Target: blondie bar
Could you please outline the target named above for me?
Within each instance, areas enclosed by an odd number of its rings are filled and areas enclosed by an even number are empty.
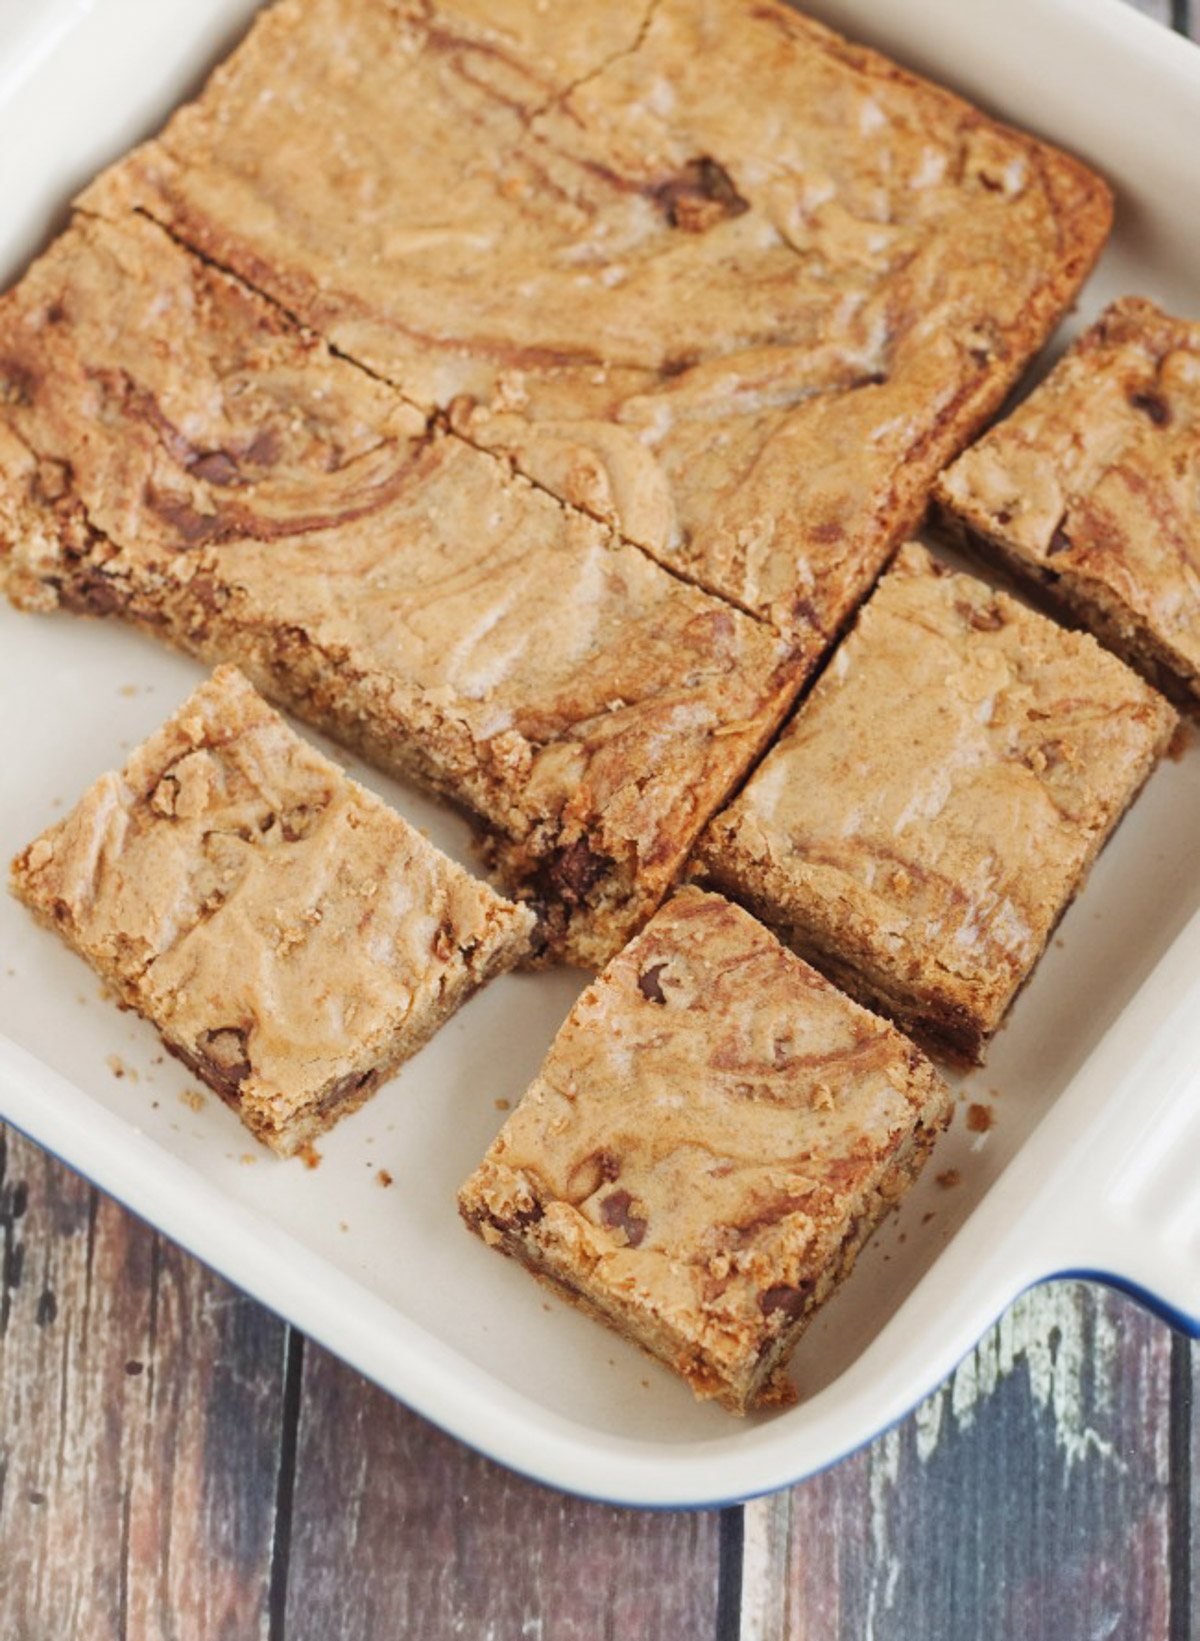
[[[800,711],[734,803],[707,829],[696,858],[699,874],[747,904],[836,982],[941,1051],[968,1062],[978,1060],[1106,839],[1170,740],[1177,717],[1162,697],[1086,634],[1071,633],[970,576],[949,571],[918,546],[906,545]]]
[[[1106,186],[1077,162],[771,0],[653,0],[631,7],[439,0],[279,0],[193,104],[83,195],[84,209],[113,216],[142,209],[213,261],[232,269],[428,411],[444,410],[472,441],[502,451],[560,498],[583,506],[681,574],[785,629],[831,637],[924,510],[929,482],[993,410],[1072,300],[1107,235],[1112,207]]]
[[[843,996],[743,910],[712,894],[686,888],[668,902],[580,999],[555,1041],[539,1074],[459,1197],[461,1213],[479,1235],[684,1376],[698,1397],[714,1397],[735,1413],[795,1399],[786,1364],[802,1330],[849,1270],[873,1227],[914,1178],[951,1110],[948,1092],[925,1058],[894,1029]]]
[[[12,599],[24,606],[120,615],[205,659],[236,661],[264,692],[395,773],[412,777],[480,816],[508,886],[540,902],[551,952],[597,968],[619,948],[667,890],[697,834],[774,730],[815,656],[673,575],[590,519],[512,475],[504,462],[436,429],[385,385],[343,361],[243,285],[184,250],[157,226],[133,214],[117,224],[81,217],[0,304],[0,543]]]
[[[24,903],[94,967],[121,1000],[155,1024],[167,1047],[234,1108],[256,1137],[286,1156],[356,1108],[482,984],[522,958],[534,921],[528,909],[510,904],[443,856],[398,815],[296,736],[233,667],[221,667],[132,755],[121,773],[101,776],[68,818],[47,830],[13,862],[13,887]]]
[[[1025,402],[942,474],[935,490],[943,522],[957,538],[981,544],[1021,576],[1033,581],[1165,692],[1200,715],[1200,324],[1173,318],[1147,300],[1129,297],[1112,304]]]

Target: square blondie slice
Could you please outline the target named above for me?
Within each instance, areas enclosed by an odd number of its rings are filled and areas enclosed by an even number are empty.
[[[55,930],[111,985],[119,1001],[152,1021],[167,1047],[235,1110],[253,1134],[283,1156],[294,1152],[365,1101],[384,1078],[418,1050],[475,989],[525,955],[534,919],[446,858],[392,810],[296,735],[233,667],[221,667],[132,755],[122,772],[102,775],[67,818],[44,832],[13,863],[13,889],[39,920]]]
[[[599,968],[667,892],[697,835],[773,732],[816,656],[666,571],[593,520],[513,475],[505,462],[431,427],[390,388],[348,364],[246,287],[181,248],[158,226],[132,215],[118,224],[80,218],[0,303],[0,547],[10,597],[24,608],[118,615],[208,661],[235,661],[263,692],[395,774],[416,779],[480,819],[507,884],[540,904],[548,954]]]
[[[980,546],[1049,595],[1172,698],[1200,716],[1200,323],[1174,318],[1145,299],[1129,297],[1113,303],[1075,343],[1046,379],[1015,412],[991,430],[940,477],[935,490],[942,522],[956,539]]]
[[[674,895],[579,1000],[534,1081],[458,1199],[468,1226],[566,1296],[681,1374],[700,1398],[714,1397],[735,1413],[796,1399],[786,1365],[804,1326],[849,1272],[872,1229],[912,1182],[952,1110],[948,1091],[924,1056],[893,1028],[843,996],[746,912],[718,896],[689,887]]]
[[[1175,712],[1151,687],[1086,634],[1071,633],[969,575],[951,572],[917,545],[907,545],[802,707],[734,803],[710,825],[697,852],[697,873],[746,904],[841,986],[939,1051],[966,1062],[981,1062],[987,1044],[1114,827],[1167,746],[1177,723]]]
[[[561,499],[582,506],[682,575],[788,631],[832,638],[924,510],[929,482],[992,412],[1073,299],[1109,232],[1109,189],[1080,163],[771,0],[663,0],[623,7],[587,0],[568,6],[470,0],[285,0],[264,10],[244,43],[165,129],[87,190],[82,205],[110,217],[141,209],[218,264],[232,269],[429,412],[444,411],[474,442],[503,452]]]

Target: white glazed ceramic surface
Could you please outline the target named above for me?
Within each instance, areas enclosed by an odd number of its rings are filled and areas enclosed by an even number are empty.
[[[997,1040],[988,1067],[962,1084],[961,1107],[921,1186],[879,1236],[796,1354],[800,1405],[785,1414],[735,1421],[542,1289],[463,1230],[453,1195],[522,1091],[583,981],[571,973],[503,979],[475,999],[403,1073],[319,1145],[320,1167],[270,1159],[215,1097],[185,1101],[195,1082],[160,1050],[152,1030],[104,1000],[93,975],[5,895],[0,910],[0,1113],[209,1263],[431,1419],[509,1465],[564,1488],[617,1501],[679,1505],[725,1501],[785,1485],[835,1460],[893,1421],[937,1383],[1024,1286],[1060,1271],[1095,1271],[1136,1288],[1196,1330],[1200,1296],[1200,746],[1161,768],[1106,853]],[[1111,0],[817,1],[819,15],[1089,158],[1118,184],[1118,230],[1075,320],[1087,322],[1112,295],[1138,291],[1200,317],[1200,219],[1194,161],[1200,150],[1200,52]],[[71,192],[129,143],[152,130],[244,28],[253,0],[0,0],[0,272],[7,282],[61,221]],[[9,857],[167,715],[203,672],[115,623],[23,616],[0,608],[0,854]],[[354,771],[469,864],[466,828],[419,795],[356,767]],[[975,1132],[966,1121],[968,1103],[989,1108],[992,1128]]]

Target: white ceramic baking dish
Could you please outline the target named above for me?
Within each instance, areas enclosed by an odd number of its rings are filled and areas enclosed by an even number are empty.
[[[505,979],[478,997],[400,1077],[320,1145],[319,1168],[269,1159],[215,1098],[184,1100],[192,1079],[162,1054],[152,1031],[102,998],[93,975],[4,895],[0,910],[0,1113],[204,1260],[440,1425],[510,1466],[567,1489],[616,1501],[681,1506],[737,1499],[791,1482],[835,1460],[899,1417],[940,1380],[1023,1287],[1059,1272],[1091,1272],[1131,1288],[1195,1333],[1200,1320],[1200,747],[1159,770],[1072,909],[983,1071],[962,1084],[960,1112],[922,1183],[803,1342],[794,1369],[802,1400],[792,1412],[740,1422],[692,1400],[685,1388],[617,1339],[559,1303],[460,1227],[453,1194],[528,1081],[582,981],[571,973]],[[1200,313],[1200,52],[1111,0],[896,0],[818,0],[819,15],[1091,159],[1119,189],[1118,230],[1079,311],[1083,321],[1120,291],[1143,292],[1195,317]],[[253,0],[0,0],[0,272],[9,280],[57,224],[74,189],[166,114],[245,26]],[[0,852],[7,859],[167,714],[202,672],[117,624],[22,616],[0,609]],[[412,792],[358,771],[458,857],[470,860],[464,826]]]

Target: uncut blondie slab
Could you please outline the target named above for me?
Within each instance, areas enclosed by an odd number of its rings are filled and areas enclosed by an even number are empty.
[[[536,6],[520,0],[285,0],[269,8],[193,105],[83,195],[84,208],[113,216],[137,207],[280,302],[348,355],[389,379],[425,410],[443,409],[474,442],[502,451],[558,497],[583,506],[680,573],[783,628],[830,637],[924,510],[929,482],[992,411],[1073,298],[1109,231],[1109,190],[1080,164],[770,0],[681,0]]]
[[[913,1180],[951,1110],[948,1092],[924,1056],[891,1027],[844,997],[744,911],[715,895],[687,888],[672,898],[579,999],[531,1086],[458,1198],[464,1219],[485,1239],[682,1375],[698,1397],[714,1397],[735,1413],[795,1399],[786,1364],[805,1324],[846,1275],[876,1223]]]
[[[560,504],[455,436],[427,429],[425,418],[236,281],[183,250],[155,225],[133,215],[116,224],[81,217],[0,303],[0,539],[10,596],[23,607],[117,614],[205,659],[236,661],[264,692],[393,772],[413,777],[481,817],[508,885],[542,904],[552,952],[599,967],[666,892],[696,835],[773,731],[814,657],[666,571],[583,514]]]
[[[1160,688],[1200,715],[1200,334],[1200,323],[1173,318],[1147,300],[1130,297],[1116,302],[1079,338],[1050,375],[1014,413],[990,431],[941,476],[935,489],[943,521],[955,536],[976,542],[1045,590]]]
[[[1106,839],[1165,748],[1177,723],[1174,712],[1156,692],[1088,635],[1068,632],[970,576],[951,572],[914,544],[904,548],[800,711],[734,803],[708,828],[697,854],[701,875],[748,905],[842,986],[942,1052],[976,1063]]]
[[[234,1108],[254,1136],[288,1156],[366,1100],[379,1083],[422,1046],[475,989],[522,958],[535,919],[527,909],[507,902],[442,855],[390,808],[296,736],[233,667],[221,667],[132,755],[122,772],[102,775],[67,818],[45,832],[13,862],[13,888],[29,909],[89,962],[126,1005],[152,1021],[169,1049]]]

